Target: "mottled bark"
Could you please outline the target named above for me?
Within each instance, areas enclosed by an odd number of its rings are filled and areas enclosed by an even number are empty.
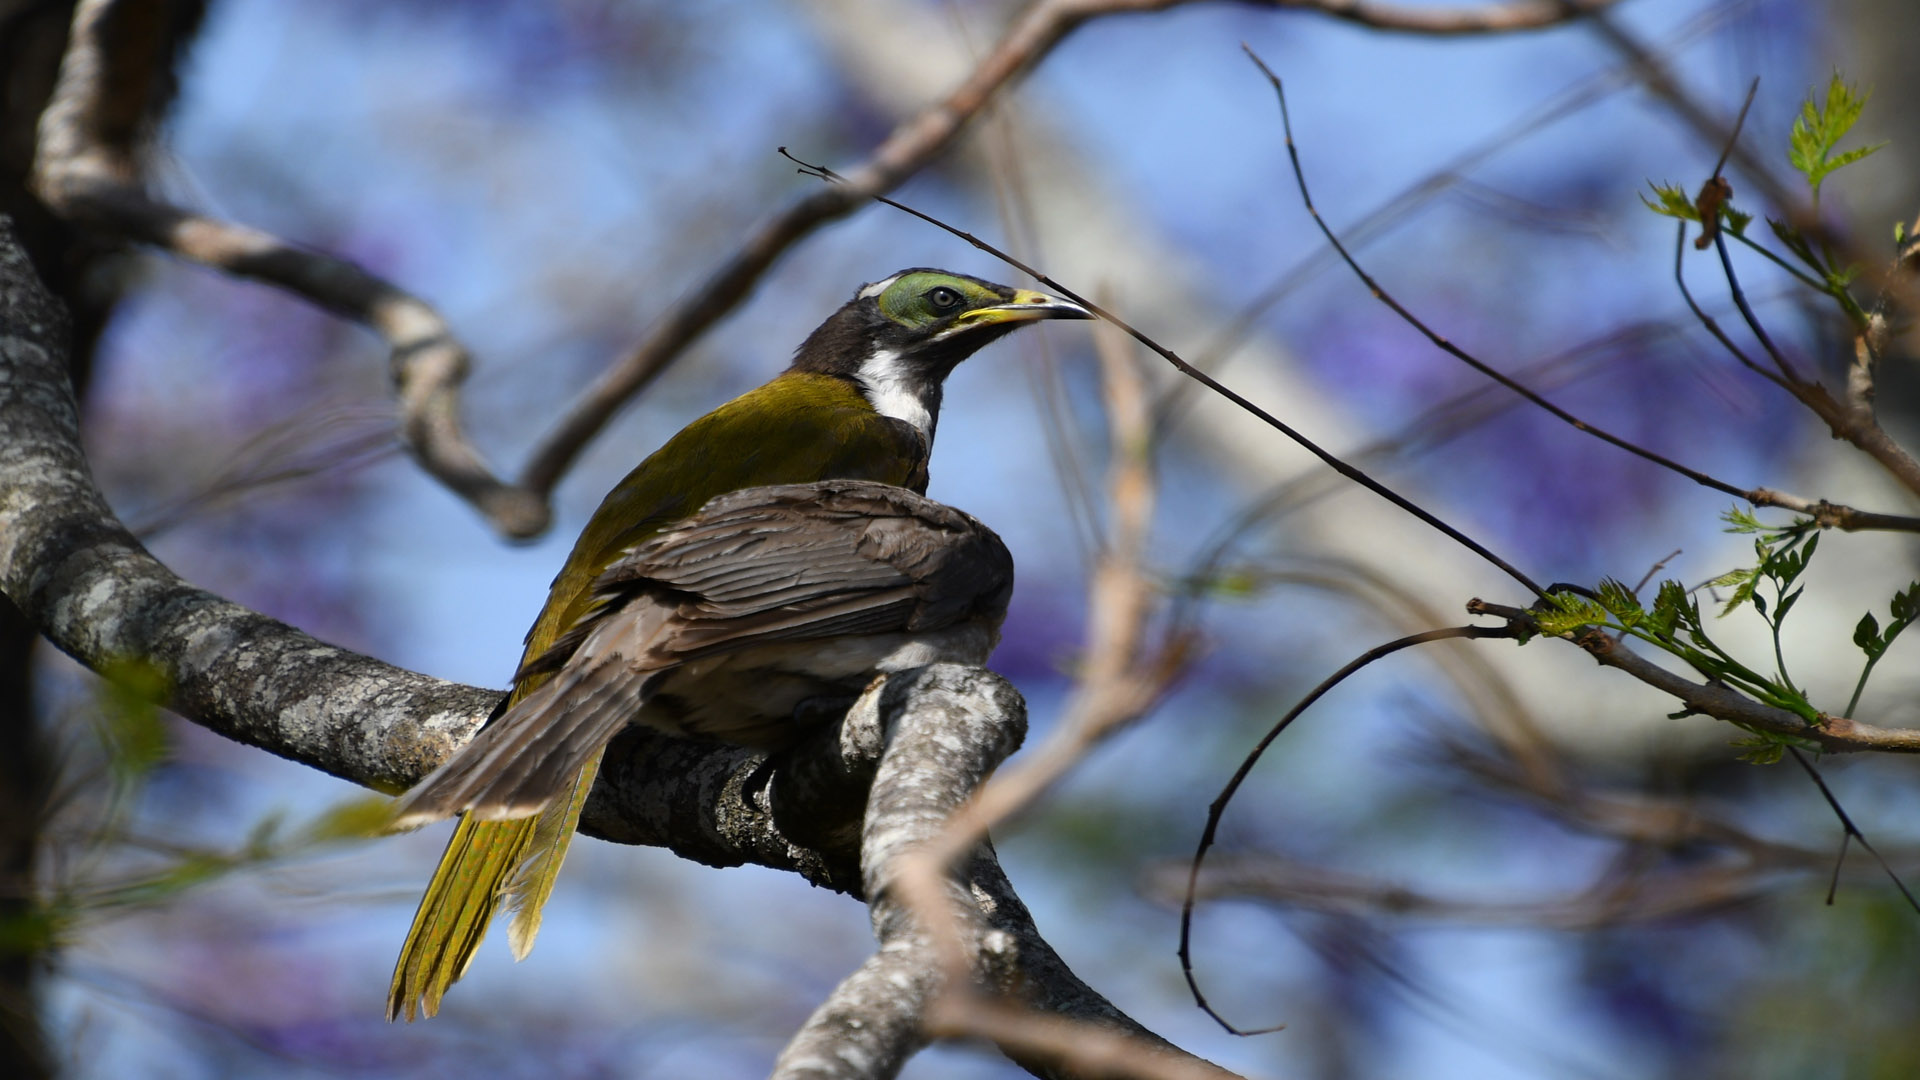
[[[23,245],[42,278],[71,314],[73,343],[65,364],[76,395],[83,395],[93,365],[94,348],[118,298],[125,275],[126,247],[118,238],[94,235],[51,213],[26,189],[36,145],[36,122],[51,93],[72,22],[72,3],[0,3],[0,213],[15,220]],[[34,644],[40,635],[15,605],[0,597],[0,930],[6,931],[0,949],[0,1075],[25,1080],[54,1074],[56,1067],[38,1018],[37,983],[48,962],[46,938],[37,931],[32,885],[51,766],[42,746],[32,677]],[[152,8],[164,12],[168,23],[137,107],[124,110],[132,128],[147,127],[175,95],[174,64],[180,44],[190,40],[205,6],[197,0],[177,0]]]

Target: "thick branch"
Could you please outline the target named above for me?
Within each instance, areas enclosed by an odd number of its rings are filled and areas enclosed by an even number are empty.
[[[359,784],[390,792],[409,786],[465,741],[498,702],[498,691],[444,682],[341,649],[185,583],[150,555],[114,517],[94,483],[80,447],[77,413],[66,375],[65,316],[35,278],[5,219],[0,219],[0,588],[51,641],[92,669],[110,675],[138,671],[156,676],[172,709],[210,730]],[[622,842],[660,845],[699,861],[725,865],[749,861],[798,872],[819,884],[857,893],[857,861],[851,851],[826,856],[783,837],[765,800],[765,756],[634,732],[616,741],[585,817],[587,831]],[[805,803],[809,785],[795,784],[790,798]]]
[[[41,121],[33,184],[40,197],[60,215],[113,235],[127,237],[233,274],[273,284],[377,332],[391,349],[391,371],[401,405],[401,435],[424,470],[475,506],[507,536],[535,536],[549,524],[546,493],[506,484],[492,474],[459,425],[459,386],[466,376],[470,357],[439,313],[426,303],[344,259],[297,247],[261,231],[188,212],[152,197],[145,188],[135,141],[138,130],[115,119],[126,110],[115,104],[141,88],[127,85],[126,72],[143,70],[170,47],[164,36],[143,31],[155,5],[86,0],[78,6],[58,85]]]
[[[1228,1074],[1174,1048],[1130,1019],[1075,977],[1046,943],[1001,871],[990,846],[982,842],[943,879],[941,904],[958,931],[938,935],[898,885],[911,860],[943,841],[949,820],[1023,738],[1025,705],[1011,686],[990,672],[954,665],[938,665],[891,677],[850,711],[839,740],[846,745],[886,745],[872,784],[862,845],[862,864],[879,951],[835,990],[788,1045],[774,1071],[775,1078],[865,1078],[889,1076],[934,1033],[974,1034],[985,1024],[974,1019],[976,989],[1012,1012],[992,1034],[1011,1057],[1040,1077],[1203,1076],[1215,1080]],[[1127,1053],[1090,1060],[1087,1052],[1119,1046]],[[948,972],[963,972],[970,986],[944,986]],[[1035,1038],[1035,1023],[1061,1038]]]

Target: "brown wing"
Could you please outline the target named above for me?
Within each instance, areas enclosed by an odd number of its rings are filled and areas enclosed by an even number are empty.
[[[551,671],[554,675],[501,716],[404,798],[397,821],[421,824],[466,809],[483,818],[518,817],[537,812],[565,787],[579,768],[629,722],[666,672],[682,663],[768,644],[873,634],[931,632],[974,620],[1000,622],[1012,589],[1012,559],[993,532],[965,514],[901,488],[859,480],[745,489],[716,498],[683,523],[651,537],[614,562],[594,583],[594,603],[551,649],[524,666],[518,678]]]

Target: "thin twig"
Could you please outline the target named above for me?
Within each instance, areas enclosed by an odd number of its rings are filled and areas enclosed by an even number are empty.
[[[1678,223],[1673,275],[1677,286],[1685,302],[1702,326],[1732,355],[1745,367],[1790,392],[1793,388],[1781,375],[1757,364],[1721,329],[1717,321],[1702,309],[1686,283],[1684,275],[1684,262],[1687,222],[1681,219]]]
[[[1790,384],[1799,385],[1806,381],[1791,362],[1774,344],[1748,302],[1731,261],[1724,237],[1715,233],[1713,240],[1731,296],[1743,320],[1782,375]]]
[[[1491,627],[1471,625],[1430,630],[1408,635],[1367,651],[1325,679],[1284,714],[1252,748],[1211,804],[1190,868],[1186,894],[1182,905],[1178,954],[1184,976],[1197,1005],[1227,1031],[1237,1035],[1259,1034],[1277,1028],[1243,1029],[1231,1024],[1210,1004],[1198,983],[1191,957],[1192,921],[1200,874],[1207,853],[1213,845],[1226,808],[1267,749],[1304,712],[1343,681],[1370,664],[1402,650],[1435,641],[1457,639],[1512,638],[1519,636],[1513,626]]]
[[[1468,549],[1537,595],[1545,595],[1530,577],[1477,541],[1379,481],[1313,442],[1300,432],[1242,396],[1103,307],[1050,276],[972,234],[893,198],[875,195],[873,199],[941,229],[1022,272],[1116,326],[1174,366],[1180,373],[1201,383],[1311,453],[1336,472],[1371,491]],[[802,173],[835,184],[846,183],[845,178],[825,167],[804,162],[781,147],[778,151],[799,166]]]
[[[1574,428],[1709,488],[1738,497],[1745,497],[1745,489],[1699,472],[1584,421],[1482,361],[1437,332],[1401,304],[1370,275],[1347,250],[1314,206],[1293,136],[1283,83],[1252,49],[1243,45],[1244,51],[1272,85],[1277,95],[1289,158],[1304,207],[1327,240],[1374,297],[1440,349]]]
[[[1842,846],[1835,862],[1832,879],[1826,901],[1829,906],[1834,903],[1841,866],[1845,856],[1847,839],[1856,840],[1874,859],[1913,909],[1920,913],[1920,902],[1855,824],[1819,773],[1798,748],[1791,746],[1787,748],[1793,759],[1813,782],[1843,828]]]
[[[1309,866],[1271,855],[1226,858],[1210,867],[1198,885],[1201,899],[1260,898],[1319,911],[1354,916],[1368,915],[1460,925],[1521,926],[1580,932],[1693,916],[1762,897],[1776,885],[1774,870],[1761,866],[1685,865],[1663,873],[1641,873],[1620,881],[1608,876],[1569,894],[1541,900],[1477,900],[1433,895],[1403,884]],[[1152,878],[1152,891],[1170,903],[1179,892],[1174,865]]]

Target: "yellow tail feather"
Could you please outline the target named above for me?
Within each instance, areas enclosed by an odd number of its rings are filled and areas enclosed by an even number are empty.
[[[524,959],[531,949],[541,924],[542,913],[567,852],[586,799],[593,786],[601,760],[598,751],[588,762],[576,780],[569,798],[550,807],[536,819],[538,824],[525,859],[508,887],[509,903],[513,914],[508,927],[508,942],[516,960]]]
[[[526,957],[540,928],[542,908],[549,897],[600,763],[596,754],[576,780],[567,799],[553,804],[537,816],[510,820],[482,820],[463,815],[421,900],[397,961],[390,988],[387,1011],[389,1021],[403,1016],[408,1021],[436,1015],[447,989],[465,974],[503,896],[509,897],[514,914],[508,939],[516,960]]]
[[[464,973],[484,935],[507,877],[522,863],[538,818],[486,822],[466,815],[460,821],[421,902],[399,956],[390,989],[387,1013],[389,1021],[403,1015],[407,1021],[434,1016],[448,987]]]

